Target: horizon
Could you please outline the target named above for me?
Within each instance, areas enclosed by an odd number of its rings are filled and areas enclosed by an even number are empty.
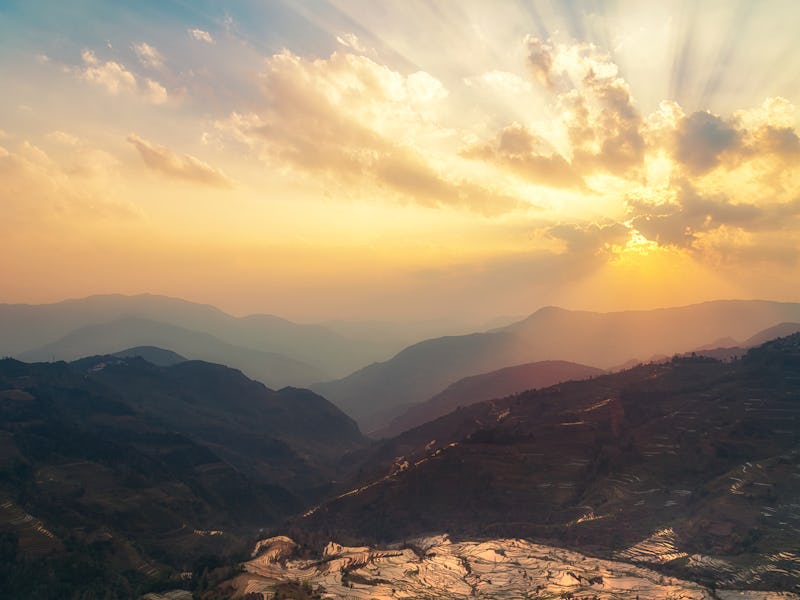
[[[147,297],[178,301],[214,309],[237,319],[262,316],[273,317],[301,325],[321,325],[341,323],[366,324],[374,323],[378,324],[382,323],[392,325],[438,323],[452,327],[466,327],[487,325],[494,321],[508,320],[510,323],[524,320],[543,310],[554,309],[570,312],[587,312],[604,315],[618,313],[643,312],[678,309],[713,303],[749,303],[758,302],[782,304],[799,304],[800,300],[774,300],[763,298],[718,298],[683,304],[656,306],[645,308],[638,308],[611,310],[596,310],[549,304],[539,306],[525,313],[514,315],[495,315],[483,320],[458,319],[447,315],[436,315],[418,319],[357,319],[333,318],[303,321],[291,319],[283,315],[269,312],[253,312],[237,313],[213,304],[181,297],[149,292],[131,294],[117,293],[99,293],[86,296],[65,298],[49,302],[8,302],[0,301],[0,306],[50,306],[68,303],[78,303],[93,299],[120,297],[130,299]]]
[[[478,1],[454,4],[341,2],[281,3],[149,2],[108,6],[98,0],[74,4],[9,2],[0,7],[0,67],[5,92],[0,100],[0,197],[5,198],[0,276],[6,281],[0,302],[42,304],[106,293],[163,295],[208,304],[234,315],[271,314],[302,323],[347,320],[486,322],[499,316],[526,315],[546,305],[602,312],[674,307],[727,298],[797,301],[800,276],[800,145],[796,108],[800,101],[797,3],[687,2],[578,5],[510,2],[498,10]]]

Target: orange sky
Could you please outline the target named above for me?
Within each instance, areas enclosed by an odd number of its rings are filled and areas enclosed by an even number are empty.
[[[161,293],[214,304],[236,314],[268,312],[296,320],[451,317],[480,320],[503,314],[526,314],[545,304],[603,310],[673,305],[717,298],[800,300],[800,191],[797,122],[800,52],[795,36],[800,16],[795,2],[619,3],[615,8],[590,10],[581,3],[439,3],[313,2],[309,3],[133,3],[126,5],[9,2],[0,8],[0,197],[3,203],[0,301],[38,303],[98,293]]]

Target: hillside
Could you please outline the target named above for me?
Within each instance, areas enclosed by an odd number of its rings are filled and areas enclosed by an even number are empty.
[[[543,361],[519,365],[461,379],[425,402],[412,406],[406,412],[392,420],[387,427],[371,434],[378,438],[389,438],[447,414],[460,406],[468,406],[477,402],[503,397],[530,389],[546,387],[565,381],[583,379],[604,374],[602,370],[584,365],[562,361]]]
[[[432,339],[408,347],[389,360],[366,367],[342,379],[311,386],[314,390],[329,399],[358,421],[364,431],[379,430],[411,405],[424,401],[461,378],[518,364],[548,360],[564,360],[606,369],[622,364],[635,357],[668,356],[702,346],[712,340],[728,337],[744,339],[778,323],[800,321],[800,303],[784,303],[760,301],[716,301],[676,308],[602,313],[544,308],[522,321],[492,332]]]
[[[28,364],[9,359],[0,361],[0,535],[11,578],[15,597],[55,597],[53,588],[114,591],[123,598],[154,579],[193,569],[202,560],[222,561],[262,528],[270,526],[325,496],[339,475],[338,462],[342,455],[365,444],[354,422],[325,400],[307,390],[290,388],[274,391],[230,368],[193,360],[162,368],[140,359],[105,356],[68,362]],[[31,578],[29,571],[38,569],[42,575]]]
[[[351,492],[327,502],[281,530],[311,545],[331,538],[350,545],[401,540],[443,531],[459,539],[522,537],[600,557],[647,564],[671,574],[724,587],[789,590],[800,587],[800,555],[796,550],[800,527],[800,347],[800,333],[753,349],[741,360],[725,363],[702,357],[678,357],[664,364],[645,365],[623,372],[468,406],[373,447]]]

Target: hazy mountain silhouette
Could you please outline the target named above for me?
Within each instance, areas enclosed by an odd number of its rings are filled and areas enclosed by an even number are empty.
[[[365,431],[373,431],[385,426],[410,405],[423,401],[461,378],[518,364],[548,360],[564,360],[606,369],[624,363],[637,356],[671,355],[689,350],[723,337],[744,339],[778,323],[800,320],[800,304],[759,301],[715,301],[682,307],[651,310],[602,313],[567,310],[553,307],[543,308],[522,321],[492,332],[427,340],[405,349],[386,362],[373,364],[339,380],[317,384],[311,387],[331,400],[356,419]]]
[[[582,379],[603,374],[602,370],[584,365],[562,361],[540,361],[506,368],[491,372],[464,378],[451,385],[425,402],[413,406],[401,415],[393,419],[387,427],[374,433],[375,437],[393,437],[405,431],[447,414],[461,406],[468,406],[474,403],[495,398],[499,398],[531,389],[546,387],[565,381]]]
[[[100,356],[68,362],[28,364],[9,359],[0,361],[0,549],[3,553],[5,575],[24,588],[36,568],[41,597],[71,597],[67,589],[118,591],[118,597],[138,597],[131,589],[167,569],[188,571],[206,554],[230,554],[259,529],[271,525],[321,499],[338,476],[338,457],[366,443],[353,421],[325,399],[307,390],[288,388],[276,392],[230,368],[199,361],[186,361],[167,367],[158,367],[140,358]]]
[[[766,329],[745,340],[741,345],[745,348],[748,348],[760,345],[775,338],[788,336],[800,331],[800,323],[796,322],[785,322]]]
[[[172,351],[153,346],[139,346],[112,353],[113,357],[126,358],[139,357],[156,366],[171,366],[180,362],[184,362],[188,359]]]
[[[362,460],[361,476],[352,482],[351,491],[325,503],[281,531],[312,545],[331,538],[352,545],[402,540],[433,532],[447,532],[456,537],[525,537],[595,555],[654,564],[668,572],[721,585],[787,590],[800,585],[800,558],[796,555],[800,497],[800,333],[753,349],[739,361],[721,362],[699,356],[676,357],[667,363],[643,365],[632,370],[479,403],[458,410],[372,447]]]
[[[130,317],[106,323],[86,326],[72,332],[59,340],[32,351],[22,353],[17,356],[21,360],[31,362],[57,359],[64,360],[74,360],[83,356],[113,353],[129,345],[153,345],[171,350],[189,358],[228,365],[240,369],[248,375],[273,387],[283,387],[287,385],[296,385],[317,379],[321,373],[318,369],[291,358],[275,353],[259,351],[231,345],[209,334],[190,330],[177,326],[141,318]]]
[[[280,354],[312,366],[320,375],[316,380],[344,375],[372,361],[384,359],[403,346],[378,340],[348,338],[319,325],[297,324],[272,315],[231,316],[212,306],[158,295],[145,294],[136,296],[102,295],[44,305],[0,304],[0,356],[19,356],[52,343],[83,327],[134,317],[160,322],[211,335],[233,346]],[[152,340],[136,341],[132,340],[113,350],[138,344],[155,345],[175,350],[171,344],[162,344]],[[226,359],[225,364],[239,365]]]

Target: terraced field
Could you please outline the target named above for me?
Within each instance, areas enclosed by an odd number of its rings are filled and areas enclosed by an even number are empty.
[[[236,597],[245,597],[249,600],[277,598],[281,589],[294,585],[311,597],[334,599],[456,599],[471,598],[494,599],[562,598],[608,600],[641,598],[651,600],[774,600],[799,598],[790,593],[735,590],[717,591],[687,580],[666,576],[655,571],[621,562],[591,558],[575,552],[516,539],[453,542],[446,536],[415,539],[402,547],[379,549],[364,547],[345,547],[329,542],[318,560],[299,559],[293,556],[297,547],[291,539],[283,537],[260,542],[259,555],[245,565],[246,573],[233,580],[226,591]]]

